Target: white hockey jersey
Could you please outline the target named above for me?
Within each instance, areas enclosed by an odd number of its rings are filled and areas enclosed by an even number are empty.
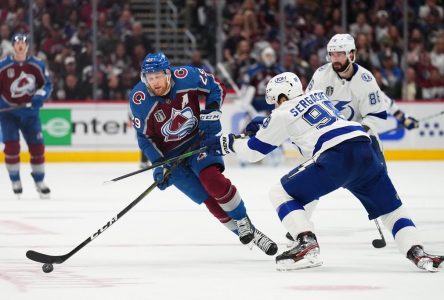
[[[252,162],[258,161],[264,157],[278,146],[288,139],[297,146],[302,155],[307,158],[319,155],[324,151],[346,140],[359,136],[363,136],[368,137],[363,128],[359,123],[351,121],[347,121],[344,117],[333,105],[323,91],[311,91],[297,98],[286,101],[272,111],[268,118],[264,122],[262,128],[257,132],[256,136],[247,140],[237,139],[233,142],[233,148],[239,157]]]
[[[316,90],[323,90],[332,101],[335,107],[349,120],[358,122],[370,128],[374,132],[378,132],[378,129],[387,117],[390,107],[390,100],[380,89],[374,77],[368,70],[353,62],[353,75],[349,80],[340,78],[334,70],[330,62],[317,69],[307,88],[307,91]]]

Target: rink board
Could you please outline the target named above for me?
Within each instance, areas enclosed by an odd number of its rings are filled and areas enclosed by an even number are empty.
[[[94,162],[117,161],[137,161],[140,155],[138,149],[135,132],[131,125],[127,102],[69,102],[67,103],[47,103],[41,113],[46,149],[46,161],[51,162]],[[420,128],[408,131],[403,128],[380,136],[384,145],[385,155],[388,160],[444,160],[444,114],[430,119],[428,117],[444,111],[444,102],[415,102],[413,103],[399,103],[400,108],[419,119],[427,119],[420,122]],[[222,122],[224,131],[237,133],[241,132],[250,119],[239,101],[228,99],[224,105]],[[396,121],[392,116],[380,126],[380,133],[397,127]],[[300,158],[299,152],[289,144],[284,147],[287,158]],[[26,151],[26,146],[22,141],[22,161],[29,161],[29,155]],[[0,153],[0,160],[4,161],[4,154]]]

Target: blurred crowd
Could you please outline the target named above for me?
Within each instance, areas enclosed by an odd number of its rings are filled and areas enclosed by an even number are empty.
[[[152,50],[150,40],[143,32],[142,24],[133,18],[128,2],[123,0],[98,0],[98,25],[97,56],[98,72],[93,75],[92,58],[92,1],[86,0],[34,0],[32,4],[34,35],[32,39],[33,53],[48,64],[54,86],[52,97],[52,101],[65,100],[71,100],[92,99],[92,78],[96,75],[98,90],[97,99],[126,99],[129,92],[139,79],[140,63],[146,54]],[[0,5],[0,57],[10,54],[12,50],[10,39],[14,32],[29,32],[28,7],[28,1],[12,0],[3,0]]]
[[[32,6],[34,35],[32,39],[34,54],[47,62],[54,82],[53,101],[68,100],[92,99],[92,78],[96,75],[99,99],[126,99],[129,91],[139,79],[140,63],[145,55],[152,50],[152,39],[143,32],[142,24],[132,16],[130,1],[120,0],[98,0],[98,49],[97,53],[98,73],[92,74],[92,5],[90,0],[34,0]],[[444,32],[443,3],[439,0],[409,1],[408,14],[408,49],[405,56],[403,49],[403,0],[380,0],[372,1],[352,0],[347,2],[347,31],[355,37],[357,49],[357,63],[372,71],[382,89],[392,98],[406,100],[444,98]],[[276,54],[275,65],[282,61],[280,68],[297,73],[306,85],[317,68],[326,62],[326,45],[330,37],[343,31],[342,26],[341,0],[314,1],[302,0],[285,0],[282,17],[279,0],[225,0],[223,29],[224,35],[223,56],[224,64],[235,82],[240,86],[244,83],[247,72],[255,63],[261,63],[261,51],[271,47]],[[191,8],[186,24],[197,37],[208,42],[201,44],[210,62],[215,63],[215,27],[214,20],[217,0],[175,0],[175,4],[182,10]],[[0,2],[0,58],[12,52],[11,37],[14,32],[29,32],[28,0],[5,0]],[[202,57],[197,50],[189,64],[202,66]],[[402,63],[406,58],[407,69],[403,72]],[[280,25],[285,16],[284,34]],[[405,78],[407,84],[406,89],[401,89]],[[213,70],[213,66],[207,64],[206,69]]]
[[[408,44],[407,55],[403,55],[403,0],[383,0],[369,1],[353,0],[347,2],[347,32],[354,36],[357,48],[357,63],[371,71],[375,76],[381,88],[392,98],[406,100],[444,98],[444,33],[443,2],[438,0],[408,1]],[[267,41],[277,54],[283,53],[282,66],[285,70],[298,74],[305,86],[317,68],[326,62],[326,46],[330,37],[337,33],[343,33],[342,24],[341,0],[314,1],[304,0],[287,0],[281,16],[280,0],[228,0],[224,13],[226,38],[224,48],[224,59],[236,83],[242,85],[244,76],[251,64],[260,63],[261,58],[257,49]],[[404,73],[401,66],[405,57],[407,68]],[[280,25],[285,16],[284,35]],[[405,77],[407,84],[403,94],[402,86]],[[283,44],[285,50],[280,52]]]

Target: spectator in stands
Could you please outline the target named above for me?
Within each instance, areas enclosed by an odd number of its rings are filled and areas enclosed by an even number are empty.
[[[437,38],[433,48],[430,55],[431,63],[434,66],[438,69],[441,77],[444,77],[444,32],[443,30]]]
[[[406,87],[404,91],[403,90],[402,100],[409,101],[413,101],[421,97],[420,92],[420,90],[417,85],[416,82],[415,70],[413,68],[409,67],[406,71]]]
[[[382,63],[381,74],[384,79],[388,82],[388,89],[385,91],[390,98],[399,99],[401,98],[401,94],[403,77],[403,73],[401,69],[394,63],[394,59],[393,57],[395,53],[388,51],[382,55],[381,59]]]
[[[85,45],[85,44],[89,39],[90,41],[90,33],[88,27],[86,23],[82,21],[79,24],[77,32],[74,33],[69,41],[70,46],[76,51],[77,55]]]
[[[370,25],[367,22],[366,16],[364,12],[359,12],[356,18],[356,22],[350,25],[350,34],[353,36],[357,38],[358,34],[362,34],[367,35],[372,33],[372,29]]]
[[[9,26],[6,24],[2,24],[0,27],[0,59],[8,55],[12,55],[14,52],[14,50],[11,42],[10,39],[11,32]]]
[[[388,14],[386,10],[381,10],[377,12],[377,23],[375,27],[375,41],[380,42],[384,37],[388,36],[388,32],[390,23],[388,18]]]
[[[98,49],[106,56],[110,55],[111,53],[115,52],[116,46],[119,41],[119,39],[114,30],[114,25],[112,21],[107,21],[105,25],[106,27],[103,34],[98,37]]]
[[[134,47],[139,44],[142,44],[146,50],[146,53],[149,52],[151,53],[152,51],[151,43],[148,37],[143,31],[142,23],[140,22],[134,22],[132,25],[132,29],[124,38],[126,49],[126,53],[133,53],[134,51]]]

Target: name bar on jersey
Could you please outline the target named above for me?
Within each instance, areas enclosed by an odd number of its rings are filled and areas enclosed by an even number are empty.
[[[294,117],[298,116],[298,115],[303,113],[306,109],[307,108],[318,102],[326,101],[330,101],[328,97],[326,96],[324,92],[320,91],[319,92],[315,92],[311,93],[298,102],[298,103],[294,108],[289,111],[292,112]]]

